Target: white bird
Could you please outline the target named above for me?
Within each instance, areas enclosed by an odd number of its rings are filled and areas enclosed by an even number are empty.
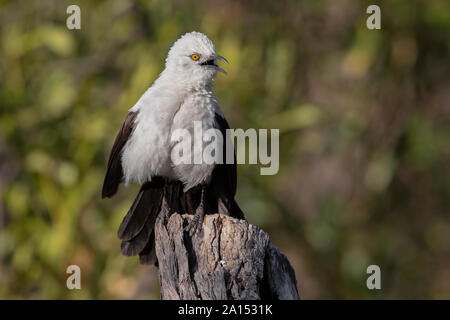
[[[166,59],[165,68],[158,78],[130,110],[116,138],[110,156],[102,192],[102,198],[114,196],[121,182],[142,184],[141,188],[132,206],[119,227],[118,235],[122,242],[121,248],[124,255],[139,255],[142,264],[156,264],[154,226],[157,217],[161,210],[163,203],[169,207],[170,213],[176,212],[196,214],[189,228],[191,233],[202,225],[204,214],[220,212],[244,220],[244,215],[234,199],[236,192],[236,163],[225,164],[226,149],[223,142],[223,163],[174,164],[171,155],[178,142],[172,140],[172,133],[178,129],[184,129],[193,134],[195,122],[200,122],[203,130],[218,129],[226,140],[225,131],[230,128],[218,104],[216,96],[213,91],[213,83],[218,71],[226,73],[217,63],[217,59],[228,63],[226,59],[215,52],[214,43],[205,35],[198,32],[192,32],[184,35],[173,44]],[[205,147],[207,143],[203,138],[194,136],[193,144],[198,143]]]

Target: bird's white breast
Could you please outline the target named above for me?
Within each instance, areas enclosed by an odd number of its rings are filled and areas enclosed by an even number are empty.
[[[130,111],[138,111],[134,131],[125,146],[122,155],[122,165],[126,183],[133,182],[141,184],[151,180],[152,176],[160,175],[165,177],[182,181],[185,185],[185,190],[200,183],[208,180],[214,168],[214,164],[179,164],[174,167],[171,157],[171,150],[177,142],[171,142],[171,133],[177,129],[187,129],[191,134],[192,139],[202,139],[199,143],[205,146],[202,136],[193,136],[194,121],[201,121],[203,131],[215,127],[215,113],[221,113],[214,93],[209,90],[193,91],[182,94],[168,88],[154,86],[147,90],[137,103]]]
[[[184,183],[186,190],[203,182],[208,182],[214,168],[215,164],[207,163],[203,161],[203,152],[209,141],[204,139],[203,134],[209,129],[216,127],[215,116],[216,112],[221,113],[217,101],[215,94],[209,90],[200,90],[190,94],[186,98],[178,111],[175,115],[173,122],[172,131],[178,129],[184,129],[188,131],[191,138],[191,158],[193,163],[195,159],[201,159],[203,163],[178,164],[173,167],[176,178]],[[202,135],[199,135],[194,129],[194,123],[201,124]],[[194,144],[203,146],[195,149]],[[177,143],[175,142],[172,147]]]

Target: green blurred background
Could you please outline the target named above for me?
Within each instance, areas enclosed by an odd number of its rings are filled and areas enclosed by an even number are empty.
[[[0,298],[117,299],[159,299],[159,287],[156,267],[140,266],[137,258],[122,257],[116,233],[120,222],[135,197],[137,186],[122,188],[113,200],[101,200],[100,193],[109,150],[126,114],[164,67],[164,59],[172,42],[182,34],[194,30],[206,33],[215,43],[217,52],[229,59],[228,76],[219,75],[214,89],[232,128],[280,128],[280,170],[276,176],[259,176],[259,165],[238,166],[238,200],[250,222],[266,230],[290,260],[296,272],[300,293],[303,298],[369,299],[374,298],[450,298],[450,190],[449,159],[450,70],[449,65],[450,2],[446,0],[414,1],[200,1],[21,1],[0,1],[0,8]],[[366,288],[366,267],[372,263],[381,266],[382,289],[371,291]],[[73,264],[81,266],[82,290],[67,290],[65,267]],[[366,29],[366,7],[371,4],[381,5],[382,30]],[[81,9],[81,30],[66,29],[66,7],[77,3]]]

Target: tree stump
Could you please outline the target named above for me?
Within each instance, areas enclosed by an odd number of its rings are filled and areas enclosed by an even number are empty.
[[[192,237],[182,229],[192,220],[192,215],[182,215],[175,213],[169,217],[159,216],[156,222],[155,243],[159,267],[159,275],[161,287],[161,300],[212,300],[273,299],[287,300],[292,299],[299,299],[294,271],[287,259],[276,246],[270,242],[268,234],[244,220],[240,220],[219,214],[207,215],[204,219],[202,229],[197,231]]]

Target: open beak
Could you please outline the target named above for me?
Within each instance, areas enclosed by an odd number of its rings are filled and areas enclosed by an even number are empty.
[[[222,56],[218,55],[215,55],[212,57],[213,58],[202,63],[201,64],[201,65],[210,66],[214,67],[216,70],[221,72],[227,75],[227,72],[223,69],[217,65],[216,61],[219,60],[220,60],[228,64],[230,63]]]
[[[220,60],[228,64],[230,63],[227,60],[227,59],[220,55],[215,55],[215,60]],[[219,71],[225,74],[226,76],[227,74],[227,72],[223,69],[216,65],[217,71]]]

